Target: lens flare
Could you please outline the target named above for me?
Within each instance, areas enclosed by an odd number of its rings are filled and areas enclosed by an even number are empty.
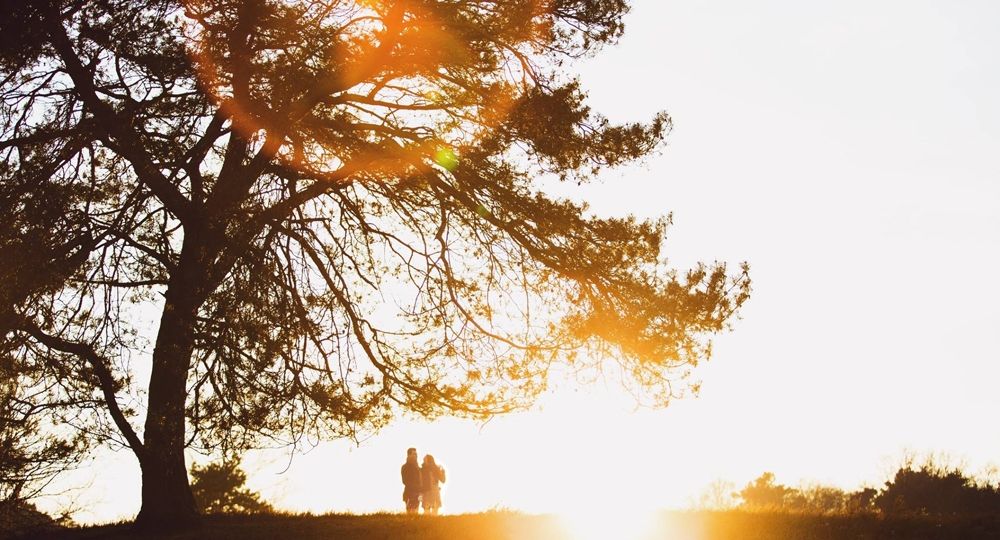
[[[238,66],[245,70],[243,87],[280,86],[311,71],[309,65],[289,66],[267,62],[267,51],[241,48],[234,51],[219,30],[232,22],[209,1],[181,0],[186,17],[183,23],[188,53],[201,89],[229,123],[227,129],[254,144],[269,138],[278,146],[274,153],[285,167],[302,170],[307,176],[330,171],[330,165],[355,161],[369,165],[372,160],[360,159],[354,146],[341,144],[337,129],[299,129],[310,110],[295,108],[295,104],[308,104],[315,99],[320,123],[335,118],[357,117],[357,140],[398,143],[402,140],[385,134],[395,129],[409,133],[418,129],[434,133],[431,140],[448,140],[459,147],[473,147],[484,138],[491,137],[506,122],[531,80],[528,68],[499,41],[496,53],[505,58],[483,76],[477,92],[467,94],[455,89],[455,74],[471,66],[478,69],[479,51],[469,43],[468,31],[420,1],[407,0],[389,3],[378,0],[356,0],[352,2],[289,0],[273,2],[308,15],[296,19],[313,41],[296,43],[293,33],[276,33],[259,18],[251,30],[263,36],[272,34],[287,41],[285,49],[315,46],[319,52],[323,43],[331,43],[330,73],[315,73],[305,90],[292,88],[282,107],[263,99],[252,99],[248,90],[237,91],[234,71]],[[453,147],[432,147],[420,142],[405,147],[405,159],[378,159],[379,176],[411,176],[413,163],[437,166],[446,171],[456,171],[460,159]],[[535,40],[548,39],[547,27],[553,8],[551,2],[531,0],[516,11],[528,32],[509,36],[525,50]],[[344,84],[331,86],[330,95],[317,98],[310,93],[329,79]],[[393,26],[388,6],[401,6],[404,24]],[[390,34],[398,45],[387,53],[378,44]],[[460,126],[452,125],[455,117],[470,119]],[[389,127],[384,118],[393,118]]]
[[[458,167],[459,159],[455,152],[450,148],[441,146],[437,149],[434,155],[434,162],[448,171],[453,171]]]

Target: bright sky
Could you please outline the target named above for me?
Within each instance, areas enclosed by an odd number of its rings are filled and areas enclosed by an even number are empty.
[[[779,482],[818,481],[850,489],[881,481],[904,449],[947,452],[965,459],[971,471],[1000,460],[1000,430],[991,419],[1000,408],[1000,279],[1000,48],[1000,4],[991,0],[694,1],[636,1],[623,41],[580,67],[593,107],[617,121],[643,120],[662,108],[671,113],[676,127],[663,154],[640,167],[618,171],[580,193],[598,213],[675,214],[667,249],[675,266],[686,267],[699,260],[750,261],[755,291],[734,331],[717,339],[714,359],[696,372],[704,384],[700,398],[677,402],[664,411],[635,411],[615,388],[560,389],[545,398],[538,411],[494,419],[485,425],[446,419],[432,423],[402,421],[357,447],[342,441],[325,443],[290,463],[281,452],[250,456],[251,485],[283,509],[322,511],[401,510],[398,468],[409,445],[435,455],[450,477],[443,496],[446,513],[498,507],[551,512],[608,502],[646,507],[683,506],[713,479],[725,478],[741,486],[764,471],[775,471]],[[123,452],[99,460],[84,474],[91,487],[77,495],[83,521],[131,517],[138,510],[139,474],[133,456]]]

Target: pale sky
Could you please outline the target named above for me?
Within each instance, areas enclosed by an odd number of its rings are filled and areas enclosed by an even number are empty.
[[[714,358],[696,371],[704,386],[700,398],[680,401],[663,411],[633,411],[626,396],[610,386],[574,390],[566,384],[544,399],[540,410],[496,419],[485,425],[446,419],[432,423],[401,421],[357,447],[343,441],[325,443],[290,462],[280,451],[247,458],[252,486],[281,508],[319,512],[401,510],[398,468],[409,445],[434,454],[450,476],[443,495],[446,513],[503,507],[537,512],[586,507],[590,498],[652,508],[683,506],[712,480],[723,477],[741,486],[766,470],[775,472],[779,482],[819,481],[848,489],[881,482],[904,450],[947,452],[965,460],[972,472],[1000,459],[1000,430],[993,419],[1000,410],[1000,279],[1000,35],[1000,2],[954,0],[746,1],[645,1],[635,2],[622,43],[577,67],[595,109],[618,121],[640,121],[665,108],[676,124],[663,153],[639,167],[616,171],[576,193],[601,214],[675,215],[666,250],[675,266],[685,268],[697,261],[749,262],[755,290],[733,332],[717,338]],[[133,517],[138,508],[139,476],[134,457],[123,452],[102,458],[73,477],[91,486],[77,494],[81,522]]]

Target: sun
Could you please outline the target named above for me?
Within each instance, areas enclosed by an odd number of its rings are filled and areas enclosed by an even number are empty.
[[[613,503],[608,506],[602,507],[581,508],[576,510],[564,511],[557,514],[558,522],[569,540],[648,540],[663,537],[659,534],[658,518],[659,512],[649,509],[616,507]]]

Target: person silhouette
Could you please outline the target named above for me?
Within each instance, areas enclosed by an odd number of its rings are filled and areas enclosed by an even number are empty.
[[[414,514],[419,511],[422,488],[421,477],[421,469],[418,463],[417,449],[413,448],[408,448],[407,453],[406,461],[401,467],[401,476],[404,489],[402,497],[408,514]]]
[[[421,475],[422,493],[422,503],[425,514],[436,515],[439,511],[441,504],[440,483],[445,482],[445,472],[443,468],[437,465],[432,455],[426,454],[423,460],[423,464],[420,470]]]

